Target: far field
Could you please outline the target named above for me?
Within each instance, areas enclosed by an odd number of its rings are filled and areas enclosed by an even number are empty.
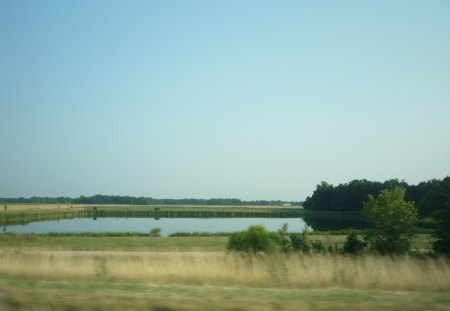
[[[135,210],[160,208],[176,210],[190,210],[194,209],[209,210],[230,210],[235,211],[244,210],[267,209],[283,210],[284,209],[295,209],[293,210],[304,209],[300,206],[260,205],[130,205],[108,205],[102,204],[98,205],[94,204],[26,204],[6,203],[7,209],[9,211],[37,211],[41,210],[76,209],[85,209],[95,207],[113,210],[123,210],[130,209]],[[4,202],[0,207],[4,207]]]

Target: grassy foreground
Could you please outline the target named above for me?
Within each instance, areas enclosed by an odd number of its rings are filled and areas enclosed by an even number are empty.
[[[381,309],[394,310],[402,309],[417,310],[450,310],[450,262],[446,259],[417,258],[409,257],[396,258],[372,256],[356,257],[322,255],[304,256],[300,255],[244,257],[236,254],[220,253],[152,253],[94,254],[79,252],[46,252],[4,251],[0,252],[0,310],[345,310],[350,309],[377,310]]]

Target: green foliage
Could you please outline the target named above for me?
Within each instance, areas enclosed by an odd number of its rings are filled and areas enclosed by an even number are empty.
[[[262,226],[251,226],[245,231],[233,233],[231,234],[227,248],[230,250],[251,253],[263,252],[270,253],[279,252],[281,251],[286,253],[293,251],[309,252],[312,246],[308,240],[308,231],[306,230],[301,233],[288,233],[288,224],[284,224],[278,232],[269,232]],[[315,245],[320,251],[325,250],[325,246],[319,241],[320,246]]]
[[[366,200],[368,195],[377,196],[384,189],[392,190],[398,187],[406,188],[405,197],[406,201],[415,201],[416,205],[421,217],[426,217],[431,215],[436,211],[444,209],[447,201],[450,195],[450,177],[446,177],[442,180],[436,179],[422,182],[417,185],[408,185],[406,182],[393,179],[382,182],[376,182],[365,180],[354,180],[348,183],[342,184],[335,186],[326,182],[321,182],[311,196],[306,199],[303,205],[305,209],[319,211],[361,211],[362,207],[362,202]]]
[[[311,241],[311,249],[315,252],[323,253],[326,252],[326,248],[322,241],[318,240],[313,240],[315,241]]]
[[[407,189],[406,196],[409,200],[414,200],[421,216],[424,217],[431,216],[434,212],[444,210],[446,207],[446,205],[450,198],[450,177],[447,177],[442,180],[435,179],[420,183],[416,186],[411,186]]]
[[[290,252],[293,248],[292,246],[292,242],[288,232],[288,223],[284,223],[280,229],[279,228],[278,232],[280,236],[280,242],[281,250],[286,253],[286,252]]]
[[[291,240],[292,246],[293,251],[309,252],[311,247],[310,246],[308,242],[308,232],[306,231],[301,232],[303,233],[290,233],[289,236]]]
[[[394,179],[385,181],[384,183],[365,180],[354,180],[348,183],[335,186],[324,181],[319,184],[311,197],[309,197],[305,200],[304,205],[305,209],[327,211],[360,211],[362,207],[362,202],[366,199],[368,195],[377,195],[385,188],[391,189],[398,186],[408,186],[405,182]]]
[[[346,241],[343,248],[343,252],[345,253],[356,254],[360,254],[364,250],[368,243],[364,241],[360,240],[359,241],[358,235],[356,231],[351,231],[348,235],[346,239]]]
[[[410,242],[413,236],[413,227],[418,219],[418,213],[413,202],[407,202],[404,200],[405,192],[404,188],[398,187],[392,190],[383,190],[375,199],[371,194],[363,206],[362,213],[372,225],[373,229],[366,235],[366,239],[369,243],[372,249],[384,254],[403,254],[409,251],[410,247]]]
[[[323,241],[319,240],[309,241],[309,231],[305,229],[302,233],[296,232],[289,233],[287,224],[285,224],[276,232],[267,232],[263,226],[252,226],[246,231],[231,233],[227,247],[228,250],[250,253],[266,252],[267,253],[276,253],[281,252],[288,253],[293,251],[306,253],[313,252],[323,253],[328,252],[333,253],[342,251],[337,244],[333,245],[326,245]]]
[[[161,237],[161,228],[152,228],[150,231],[150,237]]]
[[[436,236],[436,241],[433,242],[433,249],[436,253],[445,255],[450,257],[450,200],[447,203],[447,208],[435,214],[435,218],[440,219],[434,234],[435,238]]]
[[[255,225],[249,227],[246,231],[236,232],[231,234],[228,245],[227,244],[227,249],[235,251],[251,253],[265,252],[268,253],[276,251],[279,249],[281,238],[280,234],[276,233],[270,233],[266,230],[264,226]]]

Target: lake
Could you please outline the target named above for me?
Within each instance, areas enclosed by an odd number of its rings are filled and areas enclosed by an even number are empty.
[[[103,217],[98,219],[88,218],[80,218],[53,220],[33,222],[21,225],[8,225],[3,227],[3,232],[16,233],[35,233],[68,232],[72,233],[79,232],[132,232],[149,233],[152,228],[161,228],[161,235],[164,236],[179,232],[208,232],[212,233],[223,232],[232,232],[245,230],[252,225],[264,225],[268,231],[276,231],[286,222],[289,226],[289,231],[294,232],[301,232],[308,226],[302,218],[162,218],[158,219],[152,218],[123,218]]]

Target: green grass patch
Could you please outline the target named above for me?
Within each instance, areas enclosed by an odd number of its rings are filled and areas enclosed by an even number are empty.
[[[149,237],[148,234],[114,233],[72,234],[0,234],[0,248],[9,249],[60,250],[115,251],[225,251],[229,237],[221,235],[195,235],[164,237]],[[313,233],[308,236],[310,241],[318,240],[325,244],[326,247],[330,246],[342,248],[346,239],[346,235],[327,234],[321,234],[317,235]],[[424,251],[431,249],[431,244],[434,238],[429,234],[418,234],[413,241],[412,249]]]
[[[30,235],[26,234],[22,235],[9,234],[5,235],[0,235],[0,248],[8,249],[53,250],[69,250],[92,251],[190,251],[225,251],[228,237],[219,236],[213,237],[159,237],[137,236],[62,236],[40,235]]]

